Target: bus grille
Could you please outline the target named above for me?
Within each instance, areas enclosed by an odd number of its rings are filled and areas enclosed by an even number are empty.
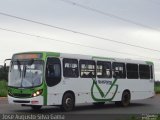
[[[26,98],[31,97],[31,94],[20,94],[16,93],[12,95],[15,97],[19,97]]]
[[[23,101],[19,100],[15,100],[12,102],[19,103],[30,103],[30,101]]]

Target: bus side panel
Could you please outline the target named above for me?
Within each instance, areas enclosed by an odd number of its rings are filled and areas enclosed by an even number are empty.
[[[62,79],[61,83],[53,87],[48,87],[48,105],[61,105],[63,94],[67,91],[73,91],[75,95],[75,99],[76,104],[79,103],[89,103],[96,102],[92,97],[91,93],[91,89],[93,82],[94,81],[90,78],[81,79],[79,78],[66,78]],[[154,96],[154,83],[149,80],[143,80],[137,79],[139,80],[131,79],[118,79],[116,83],[117,86],[118,84],[118,90],[115,95],[113,99],[111,101],[120,101],[124,90],[129,90],[131,94],[131,100],[145,99]],[[97,89],[93,89],[95,90],[93,91],[95,96],[100,99],[104,99],[104,102],[110,102],[108,101],[107,100],[105,101],[105,98],[102,97]],[[99,85],[102,90],[105,94],[107,92],[110,86],[111,85]],[[114,87],[113,87],[109,94],[106,97],[106,99],[111,98],[113,96],[115,89]]]
[[[60,83],[57,85],[53,87],[48,87],[48,99],[47,103],[49,103],[46,105],[61,105],[62,99],[65,92],[69,91],[73,91],[75,95],[75,101],[76,103],[80,103],[93,102],[93,99],[91,97],[91,91],[92,81],[91,79],[87,79],[71,78],[65,78],[63,79],[62,79]]]
[[[154,96],[154,82],[150,80],[138,79],[119,79],[118,78],[117,83],[119,87],[118,93],[117,94],[113,100],[114,101],[120,101],[122,96],[123,91],[125,90],[129,90],[131,94],[131,100],[136,100],[149,98]]]

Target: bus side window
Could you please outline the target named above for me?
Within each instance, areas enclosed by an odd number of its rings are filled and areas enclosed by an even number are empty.
[[[126,65],[127,73],[127,78],[130,79],[138,79],[139,78],[138,71],[138,64],[127,63]]]
[[[47,59],[46,72],[46,82],[49,87],[53,86],[59,83],[61,79],[61,64],[59,59],[57,58],[49,58]]]
[[[72,59],[64,58],[63,61],[63,75],[64,77],[77,78],[79,76],[78,67],[78,60],[76,59]]]
[[[47,67],[47,77],[50,78],[54,77],[54,65],[50,64],[48,64]]]
[[[95,78],[96,76],[96,66],[95,61],[91,60],[80,60],[79,62],[80,70],[80,74],[81,78]]]
[[[100,78],[111,78],[112,77],[111,68],[111,62],[101,61],[97,61],[97,77]]]
[[[140,64],[139,67],[140,80],[141,79],[150,79],[150,69],[149,65],[144,65]]]
[[[153,67],[154,66],[150,65],[150,69],[151,79],[153,79]]]
[[[114,62],[112,63],[113,75],[112,73],[113,77],[115,74],[117,78],[126,78],[126,74],[125,63]]]

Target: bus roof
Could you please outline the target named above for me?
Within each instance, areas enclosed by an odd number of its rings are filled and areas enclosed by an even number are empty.
[[[122,62],[131,63],[135,63],[144,64],[144,63],[146,64],[153,65],[153,62],[151,61],[147,61],[137,60],[131,59],[115,58],[105,57],[99,56],[95,56],[87,55],[77,54],[63,53],[57,52],[41,51],[27,51],[29,52],[24,52],[16,53],[12,56],[20,54],[34,53],[37,54],[45,54],[47,56],[53,56],[65,58],[71,58],[75,59],[73,58],[79,59],[83,59],[96,60],[109,61]]]

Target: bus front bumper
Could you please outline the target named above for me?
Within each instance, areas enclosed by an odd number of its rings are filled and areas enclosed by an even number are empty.
[[[8,103],[11,104],[15,104],[28,105],[43,105],[43,96],[39,96],[30,98],[15,98],[8,95]]]

